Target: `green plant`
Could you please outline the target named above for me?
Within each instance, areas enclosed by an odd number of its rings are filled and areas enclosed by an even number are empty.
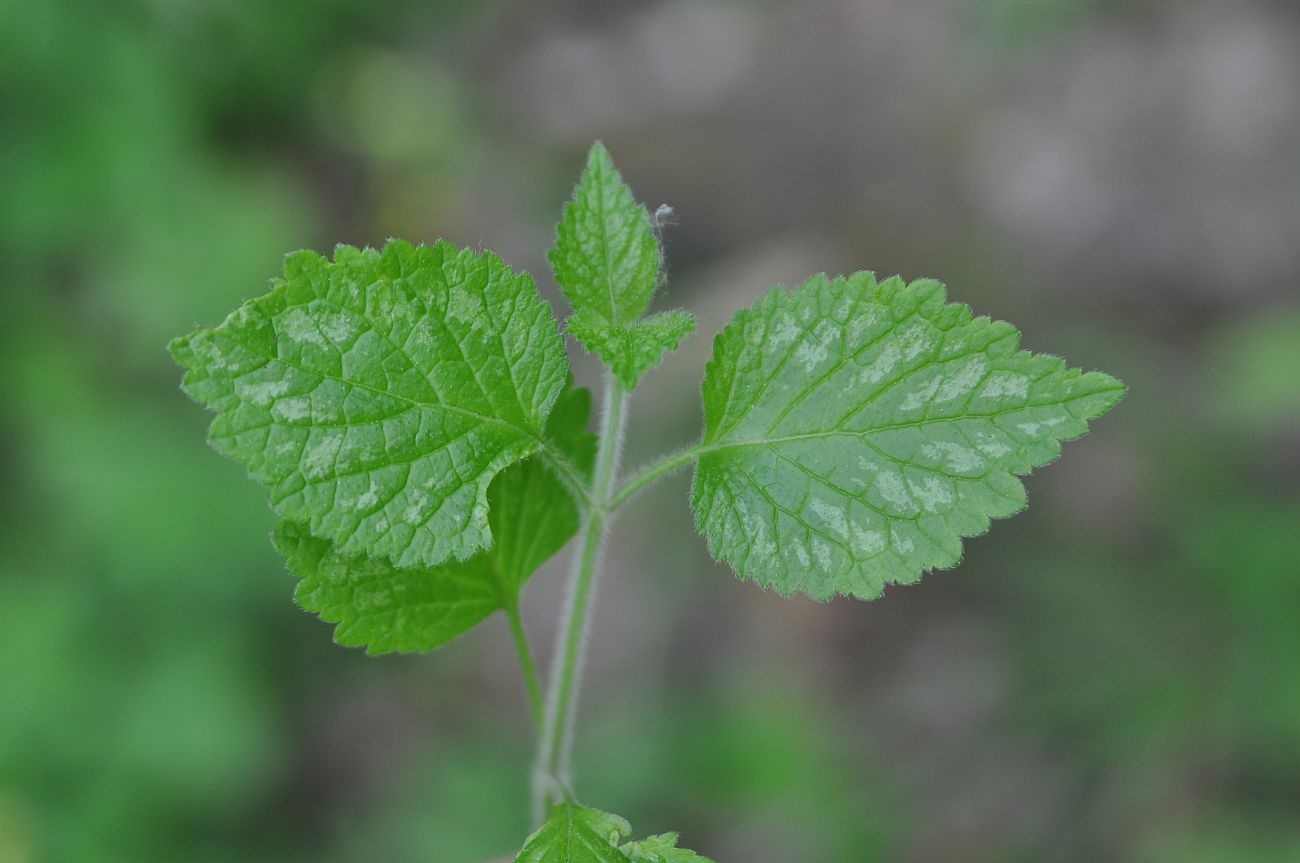
[[[1060,358],[1018,351],[1018,331],[949,302],[937,281],[815,276],[795,291],[776,286],[717,335],[703,381],[704,431],[702,439],[622,480],[618,463],[631,391],[695,326],[683,310],[645,316],[663,271],[655,228],[598,142],[563,216],[549,260],[572,309],[567,331],[608,368],[598,434],[587,431],[590,396],[571,383],[560,327],[528,275],[514,272],[494,254],[392,241],[381,251],[338,246],[332,262],[310,251],[291,254],[270,293],[245,303],[217,327],[199,329],[171,343],[189,394],[216,413],[209,439],[217,450],[246,465],[282,520],[275,541],[299,581],[296,600],[335,626],[336,641],[376,653],[432,650],[500,610],[509,618],[539,736],[534,782],[538,828],[516,859],[527,861],[681,861],[702,859],[664,835],[626,844],[627,822],[575,803],[570,762],[590,600],[611,518],[640,491],[676,469],[696,465],[690,503],[709,550],[745,578],[785,595],[878,597],[887,583],[908,583],[959,562],[962,541],[1027,505],[1019,476],[1047,463],[1124,395],[1124,385],[1105,374],[1068,369]],[[531,574],[575,535],[581,537],[545,697],[520,616],[520,592]]]

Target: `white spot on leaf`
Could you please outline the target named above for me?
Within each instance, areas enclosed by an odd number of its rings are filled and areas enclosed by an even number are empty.
[[[250,382],[242,378],[236,381],[235,387],[237,395],[259,406],[266,406],[276,397],[284,395],[289,390],[289,382],[284,380],[276,381]]]
[[[306,418],[310,412],[310,401],[304,397],[291,397],[277,400],[272,407],[272,416],[278,420],[292,423]]]
[[[953,400],[970,392],[986,373],[987,363],[983,357],[975,356],[958,371],[947,378],[937,392],[935,398],[936,403],[945,403]]]
[[[280,325],[279,330],[289,341],[297,343],[310,343],[322,348],[328,348],[329,346],[316,324],[302,308],[294,307],[285,312],[279,320]]]
[[[966,473],[977,470],[983,467],[985,463],[983,459],[975,450],[962,445],[950,442],[937,442],[924,445],[921,450],[922,455],[933,460],[941,460],[947,469],[959,473]]]
[[[909,482],[913,494],[927,512],[937,512],[953,503],[954,497],[952,489],[938,477],[931,476],[920,482]]]
[[[898,474],[891,472],[883,472],[878,475],[876,483],[877,490],[883,499],[901,511],[911,511],[915,510],[915,504],[904,485],[902,478]]]
[[[819,498],[813,498],[809,503],[809,508],[815,516],[825,524],[828,530],[840,539],[847,539],[849,535],[847,520],[842,508],[828,503]]]
[[[914,544],[911,538],[902,534],[897,525],[891,527],[891,538],[895,549],[903,554],[910,554],[914,549]]]
[[[798,336],[800,329],[792,317],[786,313],[782,313],[772,334],[771,339],[772,346],[779,348],[791,342]]]
[[[877,383],[885,378],[893,372],[901,359],[901,352],[897,343],[891,341],[870,364],[864,367],[858,378],[860,384]]]
[[[816,366],[828,357],[828,348],[823,345],[805,341],[796,349],[795,358],[798,362],[802,363],[805,373],[811,373]]]
[[[885,535],[879,531],[865,529],[855,523],[852,527],[853,539],[853,548],[860,555],[869,556],[880,552],[885,546]]]
[[[914,411],[930,402],[933,398],[942,380],[941,376],[935,376],[922,388],[908,393],[901,403],[899,408],[905,411]]]
[[[1014,373],[997,373],[990,377],[980,393],[983,398],[1000,398],[1004,397],[1022,399],[1028,395],[1029,379],[1026,375]]]
[[[814,537],[812,543],[813,553],[817,560],[818,564],[824,573],[831,569],[831,551],[827,542],[822,537]]]

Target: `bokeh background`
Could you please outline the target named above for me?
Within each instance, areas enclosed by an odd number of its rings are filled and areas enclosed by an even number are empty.
[[[618,526],[599,605],[578,749],[580,794],[648,831],[673,829],[721,863],[992,861],[1300,861],[1300,8],[1291,0],[937,0],[415,2],[411,0],[47,0],[0,3],[0,862],[478,863],[516,849],[524,833],[531,730],[502,620],[430,656],[372,659],[331,645],[329,628],[293,608],[261,492],[202,443],[208,417],[181,395],[165,341],[263,291],[288,249],[438,238],[495,249],[557,297],[543,254],[589,142],[602,137],[643,200],[673,205],[666,305],[696,310],[701,332],[640,388],[626,464],[692,440],[701,424],[697,388],[712,333],[774,283],[862,268],[945,279],[956,298],[1023,327],[1026,346],[1117,374],[1132,386],[1127,401],[1028,483],[1032,509],[968,544],[964,565],[871,603],[783,601],[713,565],[692,530],[682,474],[639,499]],[[526,619],[544,657],[565,567],[556,560],[529,587]],[[574,355],[580,380],[597,380],[589,359]]]

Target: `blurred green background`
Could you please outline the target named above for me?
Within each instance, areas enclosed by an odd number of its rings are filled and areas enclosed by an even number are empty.
[[[202,443],[208,417],[181,395],[165,341],[263,291],[287,250],[407,238],[492,247],[556,296],[543,253],[588,144],[602,137],[643,200],[674,205],[679,223],[668,230],[669,304],[696,310],[701,332],[640,388],[626,464],[691,440],[700,425],[697,389],[712,333],[774,283],[860,268],[945,279],[954,297],[1024,328],[1025,344],[1125,378],[1131,395],[1055,465],[1028,480],[1032,509],[968,544],[964,565],[871,603],[782,601],[710,563],[691,526],[682,475],[640,498],[618,526],[599,603],[578,754],[580,794],[647,831],[673,829],[721,863],[992,861],[1300,861],[1300,8],[1291,0],[941,0],[415,2],[411,0],[12,0],[0,11],[0,863],[297,861],[475,863],[516,849],[525,831],[530,726],[502,620],[429,657],[371,659],[331,645],[329,628],[294,609],[260,490]],[[536,644],[546,650],[564,574],[556,560],[533,581],[525,610]],[[597,379],[588,357],[574,356],[581,381]]]

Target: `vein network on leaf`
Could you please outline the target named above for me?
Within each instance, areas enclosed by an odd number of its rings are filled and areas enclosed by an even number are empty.
[[[1021,351],[1017,329],[948,301],[944,286],[931,279],[814,276],[797,289],[773,288],[716,334],[702,383],[702,438],[623,480],[618,464],[632,390],[696,328],[689,311],[647,313],[664,278],[658,223],[634,197],[602,144],[596,143],[563,214],[548,259],[571,310],[563,330],[531,279],[488,252],[392,240],[381,250],[337,246],[332,260],[308,251],[290,254],[269,293],[244,303],[223,322],[172,341],[186,392],[214,413],[208,440],[218,451],[245,466],[282,520],[274,539],[297,583],[297,603],[333,626],[336,641],[374,654],[434,650],[501,610],[509,622],[538,734],[534,779],[535,830],[515,859],[524,863],[710,863],[667,832],[630,842],[627,820],[574,803],[572,754],[585,646],[599,567],[613,514],[645,488],[682,467],[696,466],[689,501],[708,550],[743,578],[786,595],[877,597],[890,583],[908,583],[958,562],[963,541],[1027,505],[1021,477],[1050,461],[1125,395],[1125,386],[1106,374],[1070,368],[1057,357]],[[544,693],[523,620],[522,591],[536,571],[576,536],[572,572]],[[589,432],[592,395],[572,384],[563,334],[598,356],[607,371],[598,434]]]

